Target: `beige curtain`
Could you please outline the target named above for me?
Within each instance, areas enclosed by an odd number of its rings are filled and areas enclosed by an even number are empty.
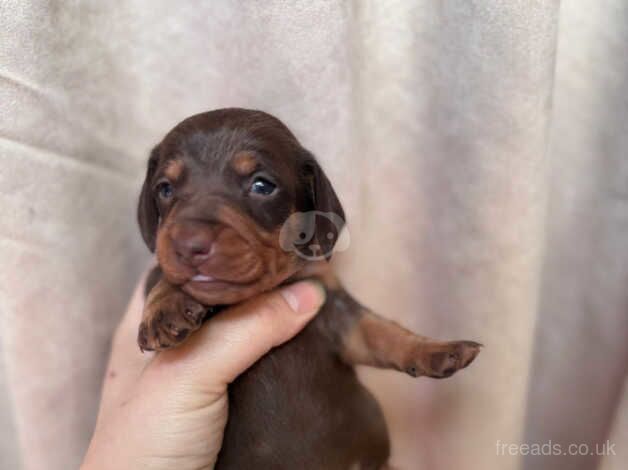
[[[363,302],[429,336],[481,340],[487,347],[471,368],[447,381],[414,380],[396,373],[364,370],[362,375],[384,405],[393,438],[393,463],[402,469],[591,469],[622,470],[628,458],[628,393],[622,392],[628,360],[628,4],[625,0],[536,1],[520,0],[226,1],[186,2],[127,0],[77,2],[1,0],[0,15],[0,469],[63,470],[77,467],[91,433],[111,332],[148,257],[134,222],[134,206],[148,149],[174,124],[187,115],[216,107],[239,106],[263,109],[279,116],[321,160],[340,195],[348,215],[352,246],[335,261],[348,287]],[[592,450],[609,438],[616,456],[520,456],[500,444],[588,444]]]

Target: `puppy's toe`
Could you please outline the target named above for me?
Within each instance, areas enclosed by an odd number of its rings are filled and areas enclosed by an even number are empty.
[[[153,350],[152,346],[149,341],[148,330],[146,323],[142,322],[139,328],[137,341],[141,351],[149,351]]]
[[[197,302],[186,302],[183,311],[183,316],[188,323],[192,326],[197,326],[201,324],[205,316],[207,311],[206,307]]]
[[[142,352],[145,351],[155,351],[164,349],[170,346],[170,342],[159,326],[153,321],[143,322],[141,323],[138,333],[138,344]]]

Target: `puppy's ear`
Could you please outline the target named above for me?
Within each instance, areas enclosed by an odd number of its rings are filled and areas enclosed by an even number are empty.
[[[306,158],[302,166],[301,172],[305,185],[305,210],[320,212],[319,216],[327,219],[328,224],[322,223],[315,223],[314,234],[315,239],[326,259],[329,260],[335,244],[338,239],[345,224],[345,214],[341,204],[329,180],[318,163],[312,155],[308,153]],[[332,223],[337,232],[333,237],[328,236],[330,233],[328,223]]]
[[[156,146],[151,152],[148,162],[146,176],[142,188],[139,199],[137,214],[138,221],[142,237],[151,252],[155,251],[156,234],[159,218],[159,212],[152,194],[151,182],[157,166],[160,147]]]

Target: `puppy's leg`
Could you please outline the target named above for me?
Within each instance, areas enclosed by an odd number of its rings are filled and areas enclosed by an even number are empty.
[[[170,284],[162,276],[148,292],[138,335],[138,343],[141,350],[162,350],[176,346],[186,339],[190,333],[199,328],[202,323],[208,308],[199,303],[177,287]],[[154,276],[150,275],[149,280]]]
[[[454,341],[442,342],[419,336],[405,329],[396,323],[385,319],[365,309],[361,309],[357,316],[355,321],[343,337],[341,354],[344,360],[351,364],[359,364],[382,368],[390,368],[405,372],[415,377],[424,375],[435,378],[445,378],[466,367],[473,361],[480,351],[481,344],[471,341]]]

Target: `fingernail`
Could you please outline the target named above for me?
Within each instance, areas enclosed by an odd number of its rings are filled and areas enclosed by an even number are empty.
[[[316,312],[325,301],[326,293],[324,288],[320,283],[313,281],[302,281],[290,285],[281,289],[280,293],[295,312],[301,314],[312,314]]]

